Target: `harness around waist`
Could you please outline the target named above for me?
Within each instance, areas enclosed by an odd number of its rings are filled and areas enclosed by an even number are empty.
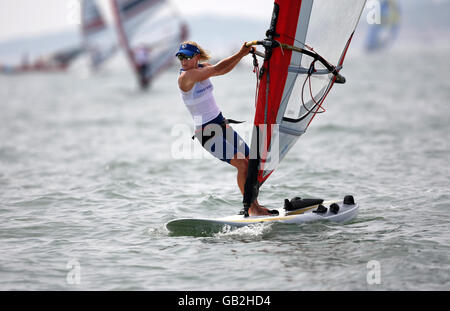
[[[196,137],[201,143],[203,147],[205,143],[216,135],[216,131],[212,130],[211,133],[206,134],[204,133],[205,128],[206,128],[211,125],[219,125],[221,129],[222,133],[226,133],[227,124],[239,124],[244,122],[246,121],[238,121],[231,119],[224,119],[220,124],[218,123],[211,123],[204,125],[199,129],[195,131],[194,135],[192,137],[193,141]]]

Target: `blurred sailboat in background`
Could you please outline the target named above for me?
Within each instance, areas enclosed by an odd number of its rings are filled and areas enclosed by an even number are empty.
[[[187,25],[180,17],[177,11],[165,0],[110,0],[113,11],[116,29],[119,36],[119,42],[127,57],[133,71],[142,89],[147,89],[152,80],[165,69],[175,60],[174,56],[179,45],[182,41],[186,40],[188,33]]]
[[[166,0],[106,0],[102,3],[97,0],[81,0],[80,24],[77,38],[69,44],[58,39],[47,39],[43,37],[38,41],[34,40],[24,41],[20,51],[11,51],[9,55],[14,55],[11,61],[4,61],[0,65],[0,73],[13,74],[31,72],[47,72],[64,71],[71,67],[77,71],[84,72],[89,69],[94,72],[103,67],[122,49],[141,88],[147,88],[155,77],[169,67],[175,59],[174,55],[180,43],[187,39],[188,31],[187,26],[173,6]]]
[[[369,28],[365,46],[367,51],[372,52],[381,50],[386,48],[394,43],[397,37],[399,31],[401,18],[400,11],[400,6],[397,0],[380,0],[380,24],[372,24]]]
[[[108,24],[102,13],[100,8],[95,0],[83,0],[81,4],[81,28],[83,48],[88,58],[89,67],[95,71],[105,62],[113,56],[117,50],[118,46],[116,37],[112,26]]]

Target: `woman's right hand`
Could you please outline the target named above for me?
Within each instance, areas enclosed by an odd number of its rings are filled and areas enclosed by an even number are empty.
[[[239,52],[242,56],[244,56],[248,54],[253,50],[255,49],[252,46],[248,47],[247,48],[246,43],[245,41],[241,48]]]

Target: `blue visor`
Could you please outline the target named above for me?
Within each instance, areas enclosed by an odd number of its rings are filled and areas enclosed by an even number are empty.
[[[194,56],[196,54],[201,54],[200,50],[195,46],[190,44],[181,44],[179,50],[176,54],[175,56],[177,56],[181,54],[183,54],[190,57]]]

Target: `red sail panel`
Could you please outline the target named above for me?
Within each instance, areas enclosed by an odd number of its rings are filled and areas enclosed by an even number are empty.
[[[271,141],[272,125],[276,124],[276,120],[284,89],[288,73],[288,69],[291,59],[292,51],[279,48],[275,48],[270,59],[265,61],[263,65],[264,74],[260,82],[258,93],[258,97],[254,122],[255,126],[260,126],[260,132],[267,134],[261,143],[264,144],[260,149],[261,153],[261,162],[258,175],[258,183],[262,184],[270,175],[263,176],[263,170],[264,164]],[[279,5],[279,10],[278,19],[275,31],[281,36],[273,38],[282,43],[293,45],[302,2],[298,0],[276,0],[275,3]],[[261,125],[267,125],[262,128]]]

